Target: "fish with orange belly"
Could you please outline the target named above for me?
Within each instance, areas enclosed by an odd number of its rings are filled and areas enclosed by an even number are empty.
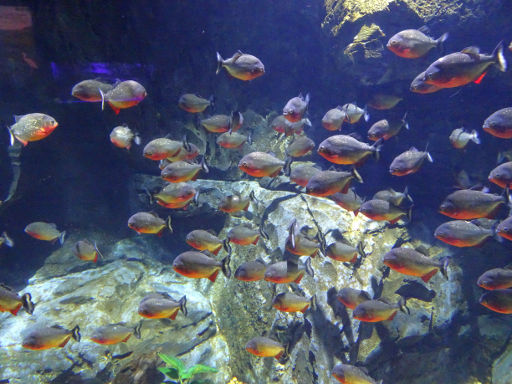
[[[247,211],[249,207],[251,201],[251,197],[243,197],[239,195],[235,194],[233,195],[229,195],[225,196],[219,204],[218,208],[222,211],[230,214],[235,213],[242,211]],[[252,196],[252,191],[251,194]]]
[[[271,154],[264,152],[251,152],[243,157],[239,162],[238,167],[244,172],[251,176],[258,177],[276,177],[281,171],[285,165],[285,162],[277,158]]]
[[[414,147],[412,147],[406,151],[395,157],[389,167],[389,171],[392,175],[399,176],[403,176],[415,173],[420,169],[425,160],[427,160],[431,163],[433,163],[433,159],[428,151],[420,151]]]
[[[32,300],[30,293],[26,293],[21,296],[11,288],[5,285],[0,283],[0,312],[10,312],[11,314],[16,316],[19,310],[23,307],[27,313],[32,314],[35,306]]]
[[[79,325],[76,325],[73,329],[69,330],[59,325],[55,325],[47,327],[42,326],[33,328],[23,337],[22,346],[25,348],[33,350],[44,350],[52,348],[64,348],[71,338],[72,338],[79,342],[81,338]]]
[[[350,164],[361,165],[369,156],[373,155],[378,159],[382,140],[378,140],[372,145],[359,141],[352,136],[344,135],[333,135],[321,142],[317,151],[318,154],[327,160],[335,164],[341,164],[352,165]]]
[[[283,109],[283,115],[290,123],[295,123],[301,120],[305,114],[307,110],[310,101],[310,97],[309,93],[304,97],[301,93],[298,97],[294,97],[288,101]]]
[[[478,278],[477,283],[478,286],[484,289],[489,290],[503,289],[512,288],[512,269],[510,269],[510,266],[503,268],[496,268],[489,270],[485,272]]]
[[[30,142],[42,140],[50,135],[58,125],[57,121],[51,116],[41,113],[32,113],[20,116],[15,116],[15,122],[12,126],[8,127],[10,138],[10,146],[14,145],[15,141],[17,140],[25,146]]]
[[[245,81],[249,81],[261,76],[266,72],[263,64],[260,59],[252,55],[242,53],[239,49],[231,58],[225,59],[217,52],[217,66],[216,75],[220,72],[221,68],[225,68],[232,77]]]
[[[91,261],[96,263],[99,255],[102,259],[104,258],[97,246],[96,243],[92,243],[88,240],[80,240],[76,242],[73,248],[74,253],[80,260],[87,261]]]
[[[440,206],[439,212],[442,214],[454,219],[471,220],[481,218],[493,218],[502,204],[506,203],[506,196],[492,194],[482,191],[467,189],[462,190],[458,190],[447,196]]]
[[[263,260],[257,259],[258,260],[245,262],[240,265],[235,272],[234,277],[238,280],[247,282],[254,281],[259,281],[264,279],[265,272],[266,270],[266,266]]]
[[[311,266],[311,258],[308,257],[307,261],[300,265],[290,260],[278,262],[267,266],[264,276],[264,280],[278,284],[284,284],[294,282],[299,284],[303,277],[305,273],[307,273],[314,278],[314,272]]]
[[[256,337],[247,342],[245,348],[248,352],[256,356],[261,357],[274,357],[278,362],[285,353],[285,348],[282,344],[277,341],[267,337],[262,336],[260,337]]]
[[[512,314],[512,289],[498,289],[486,292],[479,298],[479,303],[492,311],[504,314]]]
[[[371,300],[370,296],[367,291],[346,287],[339,290],[336,297],[338,301],[347,307],[353,310],[360,304],[365,301]]]
[[[133,230],[140,234],[155,234],[161,236],[167,227],[172,234],[173,230],[171,224],[171,218],[172,217],[168,216],[167,220],[163,220],[156,214],[152,212],[138,212],[130,217],[128,221],[128,227]]]
[[[381,299],[378,300],[370,300],[364,301],[355,307],[353,311],[353,317],[358,320],[365,322],[378,322],[390,320],[393,320],[399,310],[407,314],[407,307],[405,307],[405,302],[402,298],[395,304],[391,304]]]
[[[193,230],[187,234],[185,240],[187,244],[196,249],[200,251],[206,250],[216,255],[218,254],[221,248],[225,247],[226,250],[228,250],[229,245],[225,242],[221,240],[213,233],[209,231],[205,230]]]
[[[126,80],[128,81],[123,81],[117,84],[110,90],[105,93],[100,89],[100,93],[102,98],[102,109],[103,111],[105,102],[107,102],[115,113],[119,114],[120,110],[130,108],[139,104],[147,95],[145,88],[139,83],[133,80]]]
[[[383,380],[377,381],[372,378],[364,371],[360,368],[352,365],[344,364],[337,364],[332,371],[332,376],[342,384],[383,384]]]
[[[186,305],[188,303],[185,295],[178,301],[174,300],[166,293],[153,293],[144,297],[139,304],[138,311],[139,315],[146,318],[155,319],[170,318],[168,319],[175,320],[179,309],[186,317],[188,313]]]
[[[284,292],[275,296],[272,302],[272,306],[276,309],[282,312],[290,312],[288,313],[300,312],[305,313],[310,307],[315,309],[316,303],[316,295],[311,296],[309,299],[302,296],[299,296],[289,292]]]
[[[133,334],[134,338],[141,339],[141,330],[142,322],[140,322],[134,327],[128,327],[125,323],[121,322],[122,323],[111,324],[99,327],[93,330],[90,337],[90,340],[96,343],[104,345],[114,345],[123,342],[127,342]]]
[[[193,251],[187,251],[180,254],[174,259],[172,268],[178,273],[189,278],[207,278],[214,283],[220,270],[228,279],[231,275],[231,271],[229,267],[230,257],[229,253],[222,261],[218,261],[215,259],[206,255],[205,253]]]
[[[40,222],[34,222],[27,225],[24,230],[28,235],[36,239],[45,241],[49,241],[54,243],[58,240],[61,245],[63,244],[66,236],[66,231],[62,231],[62,232],[58,230],[56,224],[52,223]]]
[[[393,224],[397,223],[401,218],[407,218],[410,222],[412,213],[412,207],[406,210],[401,208],[394,205],[388,201],[379,199],[372,199],[360,204],[359,212],[365,216],[373,220],[380,221],[387,221]]]
[[[161,176],[164,180],[168,182],[175,183],[184,182],[197,179],[197,176],[200,170],[202,170],[208,174],[209,170],[203,158],[200,164],[188,162],[189,161],[179,161],[168,164],[161,172]]]
[[[432,259],[412,248],[398,247],[400,248],[395,248],[385,254],[382,259],[383,264],[398,272],[407,275],[420,277],[425,282],[427,282],[440,270],[443,275],[447,278],[447,268],[449,260],[448,258],[442,258],[438,260]]]
[[[196,191],[196,189],[190,185],[186,183],[182,182],[183,183],[172,183],[165,186],[161,191],[157,193],[152,196],[148,191],[148,193],[151,197],[150,199],[154,198],[158,204],[166,208],[175,209],[186,209],[189,204],[193,201],[197,204],[199,196],[199,191]]]
[[[187,93],[180,96],[178,103],[178,106],[182,109],[190,113],[199,113],[204,111],[208,107],[214,107],[214,96],[212,96],[208,99],[203,98],[194,94]]]
[[[490,237],[495,236],[495,230],[483,228],[471,222],[460,220],[454,220],[442,224],[436,228],[434,235],[436,238],[448,244],[458,247],[466,247],[479,246]]]

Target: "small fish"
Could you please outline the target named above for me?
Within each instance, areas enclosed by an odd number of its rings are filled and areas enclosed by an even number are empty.
[[[344,305],[349,308],[353,310],[360,304],[365,301],[371,300],[369,293],[363,290],[355,289],[348,287],[346,287],[339,290],[336,297],[338,301],[339,301]]]
[[[217,114],[201,120],[200,123],[208,132],[215,133],[224,133],[229,131],[230,127],[231,117],[227,115],[221,114]]]
[[[138,339],[142,338],[141,337],[140,330],[142,323],[140,323],[134,327],[130,327],[123,323],[118,323],[116,324],[111,324],[99,327],[94,329],[91,334],[90,340],[96,343],[104,345],[114,345],[123,342],[127,342],[132,334]]]
[[[144,147],[143,152],[144,157],[153,160],[158,161],[166,159],[175,156],[179,153],[182,148],[182,142],[177,141],[166,138],[158,138],[151,141]]]
[[[200,164],[188,162],[189,161],[181,161],[173,162],[169,164],[161,171],[161,175],[162,179],[168,182],[173,183],[177,183],[184,182],[197,179],[197,176],[200,170],[202,170],[208,173],[208,169],[205,163],[204,164],[204,157]]]
[[[310,96],[308,92],[305,97],[301,94],[298,96],[293,98],[288,101],[283,109],[283,115],[288,121],[293,123],[300,121],[303,117],[308,107],[310,100]]]
[[[185,295],[178,301],[176,301],[170,297],[167,293],[153,293],[144,297],[139,304],[138,311],[139,315],[146,318],[157,319],[168,318],[172,320],[176,319],[179,309],[186,317],[188,313],[186,305],[188,303]]]
[[[313,176],[322,170],[317,167],[305,164],[299,164],[292,166],[289,177],[290,177],[290,181],[300,186],[305,187]]]
[[[76,325],[71,331],[58,325],[54,325],[49,327],[36,327],[31,330],[23,337],[22,346],[25,348],[33,350],[44,350],[58,347],[62,348],[67,344],[71,337],[79,342],[81,338],[79,325]]]
[[[4,244],[8,247],[14,247],[14,242],[4,230],[0,236],[0,246],[4,245]]]
[[[264,279],[265,272],[266,270],[266,266],[264,262],[260,260],[245,262],[240,265],[235,272],[234,277],[238,280],[247,282],[254,281],[259,281]]]
[[[445,33],[437,39],[433,39],[425,34],[427,28],[409,29],[399,32],[390,38],[387,44],[387,48],[398,56],[404,58],[413,59],[421,57],[427,54],[433,47],[441,47],[448,37],[448,33]]]
[[[178,102],[178,106],[182,109],[190,113],[198,113],[203,112],[206,108],[214,106],[214,98],[212,95],[208,100],[194,94],[188,93],[180,96]]]
[[[393,120],[390,122],[386,119],[380,120],[373,124],[368,131],[368,139],[372,141],[378,141],[379,139],[388,140],[393,137],[397,135],[403,127],[409,130],[409,125],[406,120],[407,113],[406,112],[400,121]]]
[[[412,298],[420,300],[426,302],[431,302],[436,296],[436,292],[427,288],[422,284],[414,280],[404,280],[405,284],[399,287],[395,292],[397,294],[401,296],[405,300]]]
[[[437,260],[429,257],[411,248],[406,248],[400,247],[398,248],[394,248],[383,256],[382,261],[385,265],[398,272],[407,275],[420,277],[425,282],[427,282],[440,270],[445,277],[447,276],[446,268],[447,268],[448,259],[444,258]]]
[[[475,190],[467,189],[462,190],[458,190],[447,196],[440,206],[439,212],[451,218],[456,219],[469,220],[481,218],[491,218],[494,216],[500,205],[506,203],[506,198],[503,196],[497,195]]]
[[[264,280],[275,283],[280,284],[295,282],[295,283],[299,284],[305,273],[307,273],[314,278],[314,272],[311,266],[311,259],[308,257],[307,261],[303,264],[298,265],[292,261],[283,261],[268,265],[264,275]]]
[[[216,255],[218,254],[220,250],[223,246],[223,241],[213,234],[208,231],[204,230],[193,230],[187,234],[185,240],[187,244],[196,249],[200,251],[206,250]]]
[[[289,125],[289,121],[282,115],[277,115],[272,121],[270,125],[271,128],[275,131],[279,133],[285,133],[286,130]]]
[[[507,267],[505,268],[496,268],[489,270],[485,272],[478,278],[477,283],[478,286],[484,289],[489,290],[503,289],[512,288],[512,269]]]
[[[133,141],[136,145],[140,145],[141,141],[139,136],[133,133],[131,129],[126,125],[121,125],[123,126],[118,126],[113,129],[110,134],[110,140],[116,147],[120,148],[124,148],[130,150]]]
[[[418,171],[422,165],[425,159],[426,159],[433,164],[433,160],[429,152],[425,151],[420,151],[414,147],[412,147],[406,151],[395,157],[391,164],[389,168],[389,172],[393,175],[398,176],[403,176],[408,175],[414,173]]]
[[[13,146],[16,140],[17,140],[25,146],[30,142],[41,140],[49,136],[55,129],[58,125],[57,121],[51,116],[41,113],[31,113],[20,116],[15,116],[15,122],[12,126],[8,127],[10,138],[10,145]]]
[[[302,297],[289,292],[284,292],[275,296],[272,302],[272,306],[276,309],[283,312],[300,312],[305,313],[311,305],[312,308],[315,306],[316,296],[314,295],[309,298]]]
[[[425,72],[421,72],[421,73],[417,75],[415,79],[411,82],[410,89],[411,92],[422,94],[428,94],[436,92],[442,89],[444,89],[443,88],[436,86],[438,85],[429,84],[424,81],[425,77]]]
[[[231,275],[231,271],[229,267],[230,255],[226,256],[222,261],[218,261],[210,257],[203,253],[194,251],[187,251],[178,255],[173,262],[173,268],[177,273],[190,278],[207,278],[214,283],[220,270],[222,270],[223,273],[228,279]]]
[[[243,210],[247,211],[249,207],[251,199],[249,197],[245,198],[238,195],[226,195],[219,204],[219,210],[228,213],[235,213]]]
[[[343,122],[347,119],[347,115],[342,106],[338,106],[338,107],[328,110],[322,119],[322,124],[325,129],[331,131],[336,131],[341,130]]]
[[[235,132],[230,133],[226,132],[218,136],[215,142],[220,146],[227,149],[241,149],[246,142],[248,142],[248,136]]]
[[[102,97],[102,111],[104,108],[105,101],[109,104],[115,113],[119,114],[120,110],[130,108],[140,103],[147,95],[145,88],[139,83],[133,80],[127,80],[119,83],[110,90],[105,93],[100,89],[99,90]]]
[[[256,57],[252,55],[242,53],[239,49],[230,59],[223,59],[217,51],[217,67],[216,74],[218,74],[223,66],[232,77],[245,81],[252,80],[264,74],[265,70],[263,63]]]
[[[356,217],[359,212],[360,207],[363,202],[363,200],[356,194],[354,190],[349,188],[346,194],[339,192],[334,194],[329,197],[338,205],[344,209],[348,211],[353,212]]]
[[[170,215],[165,221],[152,212],[138,212],[130,217],[128,221],[128,227],[135,231],[139,234],[156,234],[160,237],[166,228],[168,228],[172,234],[173,231],[171,225],[171,220]]]
[[[373,199],[378,199],[387,201],[394,205],[398,207],[402,205],[403,201],[407,199],[411,203],[413,203],[413,199],[408,192],[408,187],[405,187],[404,192],[398,192],[391,188],[384,190],[379,191],[374,194]]]
[[[21,296],[11,288],[5,285],[0,283],[0,312],[9,312],[13,315],[16,316],[19,310],[23,307],[27,313],[32,314],[34,310],[35,304],[31,301],[32,297],[30,293],[25,293]]]
[[[503,52],[503,42],[500,42],[494,50],[491,55],[481,54],[478,47],[468,47],[459,52],[452,53],[440,58],[430,65],[425,71],[425,76],[424,81],[429,84],[435,85],[442,88],[450,88],[462,86],[472,82],[479,84],[482,80],[491,65],[497,65],[502,72],[505,72],[507,64]]]
[[[227,235],[227,238],[229,241],[239,245],[246,246],[251,244],[256,245],[260,237],[260,231],[257,230],[248,225],[243,224],[234,227],[230,229]]]
[[[332,376],[336,379],[343,384],[383,384],[382,380],[378,382],[370,377],[370,376],[361,369],[355,366],[346,364],[337,364],[332,371]]]
[[[102,253],[98,250],[96,243],[92,243],[88,240],[80,240],[75,243],[73,250],[74,253],[80,260],[87,261],[97,262],[98,258],[98,254],[103,259]]]
[[[495,231],[491,229],[486,229],[467,221],[461,220],[457,220],[444,223],[437,227],[434,234],[436,238],[448,244],[458,247],[469,247],[481,245],[486,240],[490,237],[494,236]]]
[[[36,239],[47,241],[54,242],[58,240],[61,245],[63,244],[66,236],[66,231],[62,231],[62,232],[58,230],[56,224],[52,223],[40,222],[34,222],[27,225],[24,230],[27,234]]]
[[[252,339],[246,344],[245,349],[250,353],[256,356],[261,357],[275,357],[279,361],[285,352],[285,347],[280,343],[274,340],[267,337],[256,337]]]
[[[497,289],[495,290],[487,291],[479,298],[479,303],[492,311],[504,314],[512,314],[512,289]]]
[[[244,172],[251,176],[258,177],[276,177],[281,171],[285,164],[285,162],[268,153],[264,152],[251,152],[243,157],[239,162],[238,167]]]
[[[283,133],[287,136],[296,135],[302,135],[304,131],[304,126],[308,126],[311,127],[312,125],[311,121],[307,118],[303,118],[297,122],[293,123],[289,122],[283,115],[279,115],[272,121],[271,126],[272,129],[279,133]]]
[[[285,151],[286,155],[293,158],[296,158],[304,156],[310,153],[312,149],[314,149],[315,145],[314,141],[306,136],[295,136],[292,142],[288,146]]]
[[[512,185],[512,161],[510,161],[499,165],[491,171],[488,177],[488,180],[502,188],[506,188],[510,189]]]
[[[321,171],[312,176],[306,186],[306,193],[315,196],[324,197],[332,195],[339,192],[343,193],[347,193],[349,189],[351,181],[354,179],[363,184],[363,180],[355,168],[351,172],[339,171]]]
[[[483,130],[492,135],[499,138],[509,139],[512,138],[512,107],[508,107],[499,110],[490,115],[484,122],[483,126]]]
[[[384,200],[376,199],[372,199],[361,204],[359,211],[361,213],[365,216],[373,220],[380,221],[389,221],[392,225],[399,221],[402,217],[406,217],[410,219],[411,213],[411,209],[407,210],[397,207],[389,202]]]
[[[177,209],[186,208],[193,199],[197,199],[199,192],[192,186],[186,183],[173,183],[167,185],[159,192],[153,196],[158,204],[166,208]]]
[[[348,244],[339,241],[335,241],[327,246],[325,250],[327,256],[334,260],[342,262],[355,263],[357,260],[358,256],[361,252],[360,245],[358,247],[354,247]]]
[[[368,122],[370,118],[370,116],[365,105],[364,109],[363,109],[359,107],[354,103],[347,103],[349,104],[344,104],[341,108],[342,111],[345,112],[346,116],[345,121],[346,122],[350,124],[354,124],[358,122],[362,116],[366,122]]]
[[[449,137],[450,142],[455,149],[461,149],[465,148],[469,141],[473,141],[476,145],[481,143],[476,130],[470,132],[466,132],[464,128],[461,128],[454,129],[451,133]]]
[[[93,79],[89,79],[80,82],[73,86],[71,93],[72,96],[86,102],[101,102],[102,98],[100,90],[104,93],[106,93],[114,87],[110,84],[106,83]]]
[[[307,237],[300,233],[295,233],[293,236],[290,234],[287,239],[285,244],[286,250],[295,255],[300,256],[308,256],[315,257],[319,253],[320,249],[320,243]]]
[[[508,240],[512,241],[512,215],[504,220],[497,226],[496,231],[498,235]]]
[[[393,320],[399,310],[405,313],[405,309],[404,303],[402,298],[397,304],[391,304],[386,302],[382,300],[370,300],[364,301],[360,304],[355,307],[353,311],[353,318],[365,322],[378,322],[390,320]]]
[[[333,163],[338,164],[354,164],[358,165],[363,163],[366,158],[372,155],[379,157],[379,154],[381,141],[377,141],[372,145],[359,141],[352,136],[344,135],[333,135],[321,142],[317,151],[320,156]]]
[[[381,93],[374,93],[370,98],[367,104],[371,108],[379,110],[387,110],[391,109],[397,105],[403,98],[389,94]]]

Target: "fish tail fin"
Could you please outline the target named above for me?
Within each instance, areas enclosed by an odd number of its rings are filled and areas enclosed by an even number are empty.
[[[283,167],[284,174],[287,176],[290,176],[291,170],[291,165],[293,161],[293,158],[289,156],[287,156],[285,160],[285,163]]]
[[[314,277],[314,271],[311,265],[311,257],[308,257],[305,263],[305,267],[306,273],[312,277]]]
[[[228,278],[230,278],[231,274],[231,270],[229,265],[231,256],[228,252],[228,254],[222,261],[222,271],[224,275]]]
[[[231,245],[230,244],[230,240],[228,239],[224,239],[222,243],[224,250],[230,255],[232,251]]]
[[[374,148],[374,152],[373,153],[377,162],[380,158],[380,153],[384,140],[385,139],[381,138],[375,142],[372,146]]]
[[[81,338],[80,329],[78,325],[76,325],[72,330],[72,337],[78,342],[80,342]]]
[[[497,156],[497,164],[501,163],[505,158],[505,157],[503,153],[504,152],[499,152]]]
[[[451,261],[449,257],[443,257],[441,260],[442,264],[440,268],[440,270],[443,276],[447,279],[448,279],[447,269]]]
[[[195,205],[199,205],[198,204],[199,199],[200,191],[199,189],[198,192],[197,190],[193,198],[193,201]]]
[[[434,161],[430,153],[428,151],[427,154],[427,160],[432,163],[434,162]]]
[[[5,231],[3,231],[0,237],[4,239],[4,244],[9,247],[11,248],[15,245],[14,244],[13,240],[9,237]],[[1,201],[0,203],[1,205]]]
[[[311,98],[310,95],[310,93],[307,93],[304,100],[306,104],[306,106],[308,106]]]
[[[363,242],[361,240],[357,245],[357,250],[362,259],[363,258],[366,256],[366,255]]]
[[[505,72],[507,68],[507,64],[506,59],[503,52],[504,48],[504,44],[503,41],[500,41],[492,53],[492,55],[495,59],[497,64],[500,71]]]
[[[402,119],[403,126],[408,130],[410,130],[410,128],[409,124],[406,119],[407,119],[407,111],[406,111],[403,116]]]
[[[370,119],[370,115],[368,111],[367,105],[365,105],[363,111],[364,111],[363,115],[365,122],[368,122]]]
[[[105,259],[103,255],[98,248],[97,245],[96,240],[94,243],[94,247],[97,253],[102,260],[104,260]]]
[[[269,236],[267,232],[265,231],[264,227],[264,223],[263,220],[260,224],[259,228],[259,232],[261,236],[263,239],[268,241],[269,240]]]
[[[216,73],[217,75],[220,71],[223,65],[224,60],[218,51],[217,53],[216,51],[217,62],[217,66]]]
[[[471,140],[476,144],[481,144],[481,142],[479,138],[478,132],[475,130],[474,129],[471,133]]]
[[[25,293],[22,297],[21,299],[23,307],[27,313],[32,314],[34,310],[35,304],[31,301],[32,297],[31,297],[30,293]]]
[[[402,312],[410,315],[410,311],[408,307],[407,308],[407,303],[405,298],[401,297],[398,301],[397,306],[398,304],[398,307]]]
[[[441,52],[444,52],[444,42],[448,39],[449,35],[449,33],[448,32],[443,34],[436,40],[437,46]]]
[[[185,134],[182,139],[182,145],[184,149],[188,152],[192,151],[191,150],[191,147],[189,141],[188,143],[187,135]]]
[[[210,108],[213,110],[215,106],[215,96],[212,94],[209,98],[209,100],[208,98]]]
[[[16,140],[14,134],[12,133],[12,129],[9,127],[7,127],[8,133],[9,131],[10,141],[10,146],[14,146]]]
[[[62,231],[59,236],[59,241],[60,245],[63,245],[65,240],[66,235],[66,231]]]
[[[409,193],[408,188],[408,186],[406,186],[403,192],[403,193],[405,197],[408,200],[413,204],[414,202],[412,197]]]
[[[143,321],[141,319],[139,322],[134,328],[133,334],[137,339],[141,339],[141,329]]]
[[[305,117],[307,118],[302,119],[304,120],[304,125],[309,126],[307,127],[312,127],[312,123],[309,118]]]
[[[317,299],[316,294],[315,294],[311,296],[310,301],[310,305],[312,310],[316,310],[318,305],[317,303]]]
[[[172,221],[171,216],[169,215],[166,220],[166,223],[167,227],[172,235],[173,232],[172,223]]]
[[[352,176],[360,183],[364,183],[364,182],[361,176],[358,172],[356,168],[354,166],[351,171]]]
[[[187,299],[185,295],[179,300],[179,305],[180,309],[185,316],[189,315],[188,314],[187,305],[186,307],[187,301]]]
[[[201,167],[204,171],[205,173],[209,173],[209,168],[207,162],[206,157],[203,155],[200,163]]]
[[[105,96],[104,92],[100,89],[98,87],[98,90],[101,96],[101,108],[102,112],[104,110],[105,100]]]

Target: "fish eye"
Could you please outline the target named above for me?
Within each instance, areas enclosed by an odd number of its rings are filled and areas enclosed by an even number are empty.
[[[243,167],[247,167],[248,163],[247,165],[247,162],[243,162],[242,165]]]

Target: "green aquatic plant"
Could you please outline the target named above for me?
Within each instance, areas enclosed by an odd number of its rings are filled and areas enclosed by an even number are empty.
[[[159,367],[158,370],[166,376],[170,381],[165,380],[165,383],[182,384],[206,384],[210,382],[209,380],[194,379],[194,376],[201,373],[214,373],[218,372],[218,369],[200,364],[194,365],[190,367],[186,367],[184,363],[179,358],[169,355],[163,354],[159,354],[160,358],[166,363],[166,367]]]

